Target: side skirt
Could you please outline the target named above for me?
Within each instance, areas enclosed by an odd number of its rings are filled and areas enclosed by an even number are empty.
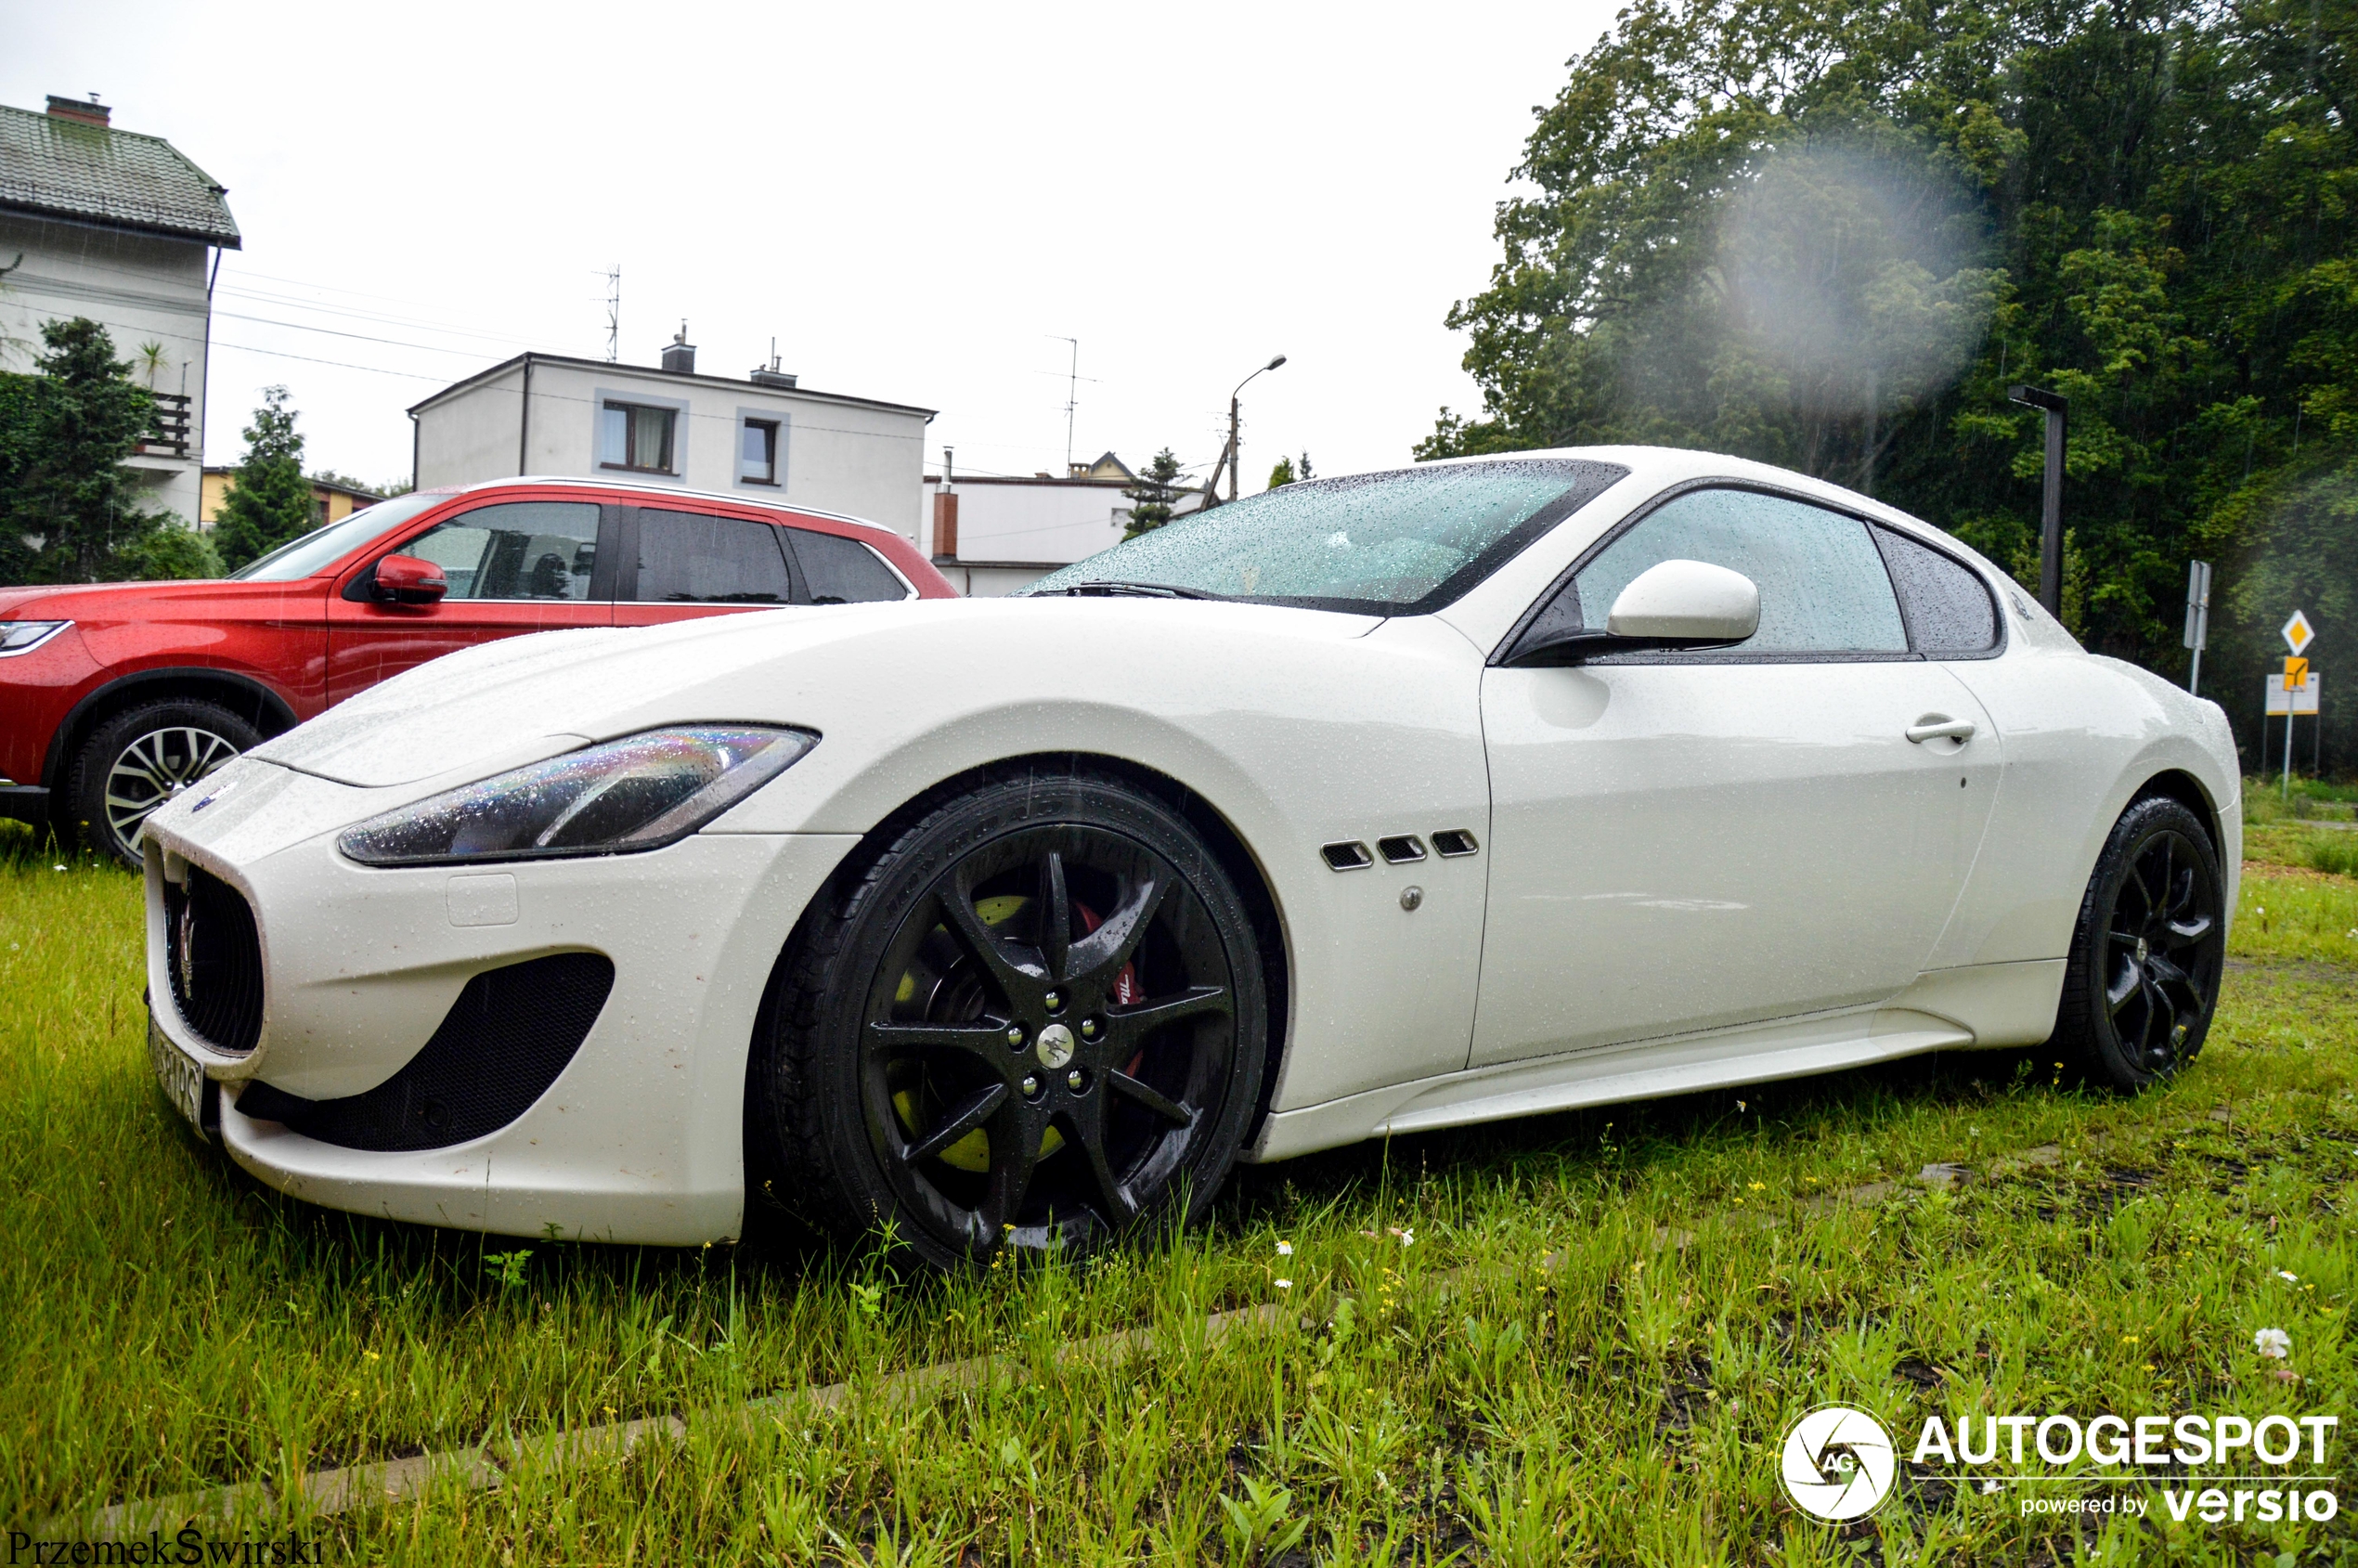
[[[1931,971],[1884,1004],[1637,1043],[1414,1081],[1269,1116],[1248,1159],[1263,1163],[1376,1137],[1813,1075],[1939,1050],[2035,1043],[2052,1031],[2065,961],[2050,960]]]

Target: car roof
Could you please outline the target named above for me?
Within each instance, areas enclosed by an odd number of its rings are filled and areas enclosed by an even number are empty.
[[[906,540],[906,535],[867,519],[799,504],[730,494],[665,486],[658,488],[639,483],[596,476],[566,475],[519,475],[432,487],[421,494],[466,495],[495,488],[534,486],[564,486],[661,495],[706,500],[835,522],[868,529]]]

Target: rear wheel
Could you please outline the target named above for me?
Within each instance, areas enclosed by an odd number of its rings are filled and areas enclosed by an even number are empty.
[[[1183,817],[1119,779],[1069,774],[998,778],[927,813],[844,879],[829,905],[814,912],[784,966],[749,1083],[748,1147],[769,1193],[848,1240],[888,1222],[899,1240],[938,1267],[987,1259],[1003,1247],[1082,1249],[1151,1216],[1198,1217],[1232,1167],[1258,1097],[1265,1041],[1265,990],[1252,929],[1234,886]]]
[[[2154,798],[2135,802],[2116,825],[2101,855],[2082,906],[2069,958],[2054,1043],[2076,1052],[2091,1077],[2125,1092],[2137,1090],[2173,1075],[2198,1054],[2212,1018],[2223,968],[2225,932],[2224,883],[2208,835],[2195,813],[2174,799]]]
[[[101,722],[76,753],[68,780],[66,827],[95,848],[135,868],[142,859],[137,838],[149,812],[263,739],[250,722],[217,704],[198,699],[168,699],[131,707]]]

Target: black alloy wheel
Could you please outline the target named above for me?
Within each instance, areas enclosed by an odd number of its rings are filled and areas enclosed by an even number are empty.
[[[150,812],[259,743],[263,738],[252,724],[216,703],[195,699],[167,699],[130,708],[101,722],[76,753],[68,783],[66,827],[82,836],[93,848],[135,869],[141,863],[140,834]]]
[[[995,780],[935,810],[894,837],[835,906],[809,920],[772,998],[769,1049],[758,1052],[749,1095],[748,1147],[770,1193],[849,1239],[888,1221],[896,1237],[937,1266],[990,1259],[1001,1247],[1082,1249],[1185,1201],[1184,1220],[1199,1216],[1233,1163],[1257,1100],[1265,1043],[1265,995],[1253,928],[1231,882],[1191,827],[1166,804],[1121,780],[1069,774]]]
[[[2196,1056],[2209,1028],[2223,970],[2225,934],[2224,883],[2208,833],[2196,814],[2175,799],[2149,798],[2132,804],[2110,835],[2083,902],[2067,967],[2055,1042],[2075,1048],[2092,1079],[2131,1092],[2173,1075]]]

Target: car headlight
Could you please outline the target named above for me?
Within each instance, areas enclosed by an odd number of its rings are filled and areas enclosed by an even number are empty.
[[[28,653],[57,632],[72,624],[67,620],[46,620],[43,621],[0,621],[0,656]]]
[[[692,725],[656,730],[594,745],[422,799],[348,828],[337,841],[343,855],[368,865],[396,866],[614,854],[658,849],[690,835],[806,755],[820,737],[805,731],[734,725]]]

